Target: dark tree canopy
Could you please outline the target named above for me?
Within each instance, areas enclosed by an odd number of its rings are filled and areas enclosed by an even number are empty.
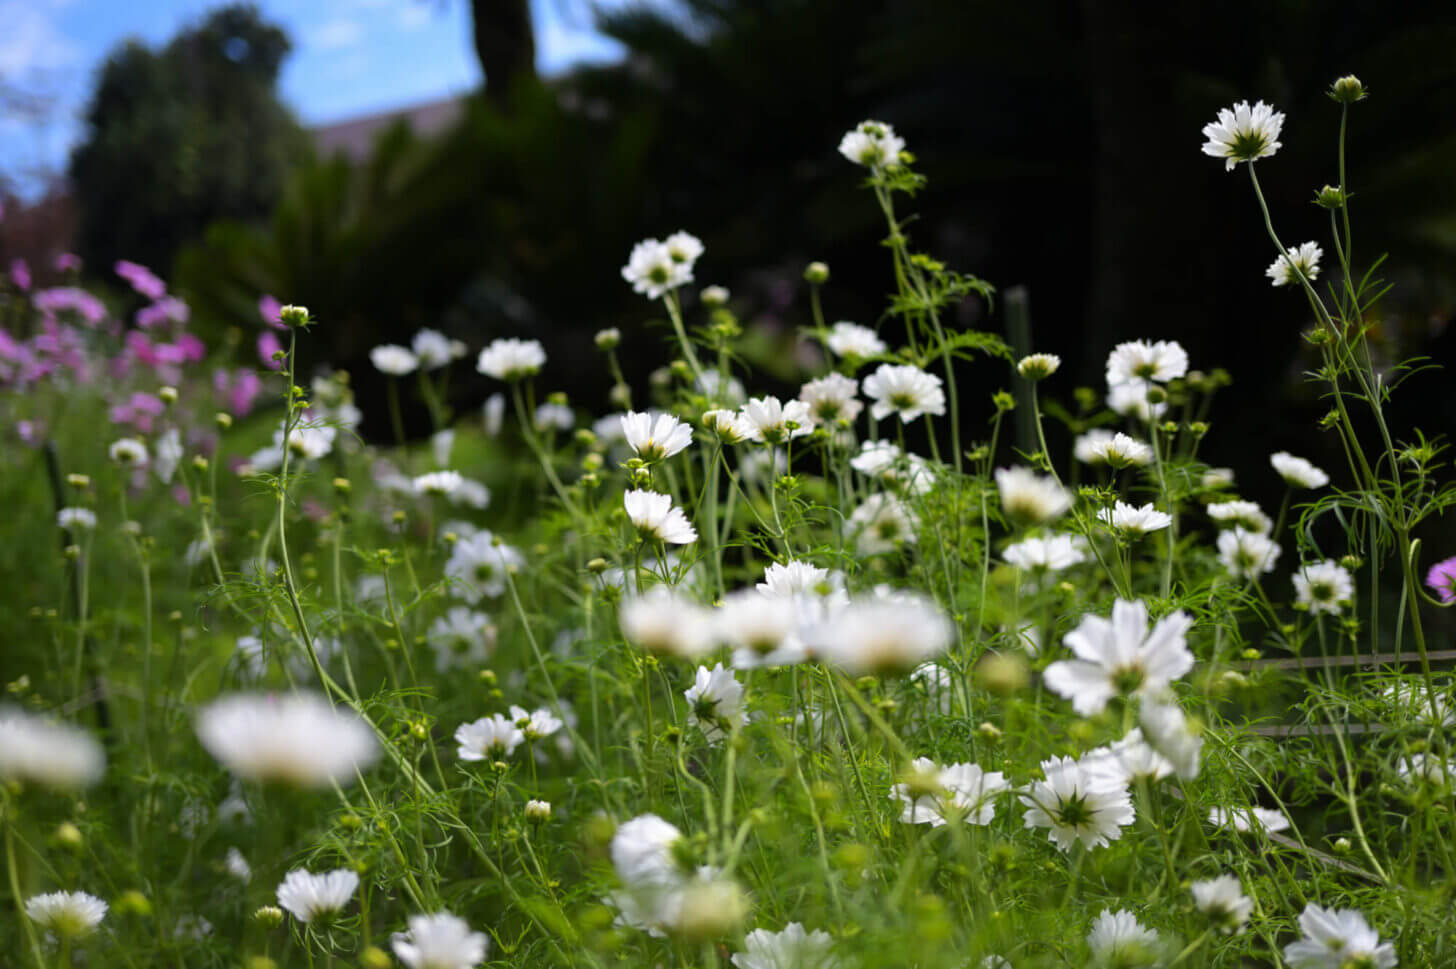
[[[134,40],[117,47],[101,68],[85,116],[87,128],[84,140],[72,153],[70,175],[80,212],[78,250],[91,266],[106,266],[123,257],[167,270],[177,249],[217,219],[255,220],[269,213],[280,195],[286,175],[304,147],[303,134],[279,99],[276,87],[280,68],[291,47],[285,32],[262,18],[251,3],[219,8],[156,51]]]

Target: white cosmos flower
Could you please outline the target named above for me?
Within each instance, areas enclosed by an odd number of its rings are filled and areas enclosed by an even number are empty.
[[[523,564],[524,559],[514,547],[499,542],[490,530],[482,529],[472,535],[461,537],[454,546],[444,568],[445,575],[452,580],[451,593],[473,605],[484,596],[495,598],[505,593],[507,573],[513,572]]]
[[[178,429],[174,427],[166,430],[156,441],[152,469],[158,479],[164,483],[170,483],[185,452]]]
[[[1329,483],[1329,477],[1325,472],[1304,458],[1294,456],[1283,450],[1271,455],[1270,462],[1278,474],[1291,486],[1309,489],[1319,488]]]
[[[1203,154],[1226,159],[1226,170],[1232,171],[1238,162],[1252,162],[1257,159],[1273,155],[1282,145],[1278,140],[1285,116],[1261,100],[1252,107],[1245,100],[1218,112],[1217,120],[1204,126],[1202,133],[1208,140],[1202,147]]]
[[[1189,721],[1171,693],[1166,690],[1144,694],[1139,709],[1139,720],[1142,734],[1153,749],[1170,763],[1182,780],[1193,780],[1199,775],[1202,738],[1190,725]]]
[[[570,431],[575,425],[575,413],[568,405],[549,401],[541,404],[536,408],[533,417],[533,426],[539,431]]]
[[[723,443],[731,445],[740,444],[753,439],[755,432],[754,426],[742,412],[734,410],[716,409],[704,412],[701,419],[704,429],[717,435]]]
[[[1213,879],[1194,882],[1190,887],[1198,911],[1208,917],[1213,926],[1225,934],[1240,933],[1252,914],[1253,901],[1244,894],[1239,878],[1231,875],[1223,875]]]
[[[282,781],[302,787],[323,787],[332,784],[347,785],[377,758],[379,750],[372,728],[355,714],[333,706],[322,695],[307,693],[271,695],[241,693],[222,697],[199,710],[195,729],[204,747],[227,768],[241,778],[262,781]]]
[[[1169,527],[1172,521],[1171,516],[1156,509],[1151,503],[1136,507],[1118,500],[1113,507],[1100,509],[1097,514],[1098,519],[1114,530],[1126,536],[1134,538]]]
[[[1148,395],[1151,385],[1142,381],[1130,381],[1109,387],[1106,403],[1111,410],[1125,417],[1133,417],[1146,424],[1161,416],[1167,411],[1167,403],[1163,401],[1156,403],[1149,402]]]
[[[924,494],[934,486],[935,471],[930,463],[918,455],[907,453],[894,443],[886,440],[862,441],[859,453],[850,462],[852,468],[868,476],[876,478],[889,485],[914,495]]]
[[[1304,937],[1284,948],[1284,956],[1291,969],[1345,969],[1352,966],[1361,969],[1391,969],[1399,964],[1393,943],[1382,943],[1379,936],[1360,911],[1352,909],[1326,909],[1309,902],[1297,921]]]
[[[108,907],[106,902],[88,893],[79,892],[56,892],[32,896],[25,901],[26,916],[39,927],[67,939],[83,938],[95,931],[105,917]]]
[[[1086,560],[1086,541],[1081,536],[1059,535],[1028,538],[1008,546],[1003,550],[1002,557],[1008,564],[1026,571],[1038,571],[1053,572],[1063,570]]]
[[[624,599],[619,610],[619,623],[625,639],[648,652],[658,655],[695,659],[712,649],[714,638],[713,622],[709,613],[696,603],[660,585],[643,595]]]
[[[1265,272],[1276,287],[1297,283],[1301,275],[1307,280],[1315,280],[1319,274],[1319,262],[1323,254],[1322,249],[1316,242],[1310,241],[1291,249],[1287,250],[1288,256],[1281,253]]]
[[[940,378],[912,365],[881,364],[874,373],[864,379],[863,388],[865,395],[874,401],[871,412],[875,420],[881,420],[893,413],[898,415],[903,422],[911,422],[923,414],[939,416],[945,413],[946,402]]]
[[[28,782],[63,789],[86,787],[99,780],[105,769],[105,756],[101,747],[89,734],[76,727],[52,722],[16,708],[0,707],[0,780]]]
[[[800,400],[807,406],[809,416],[815,425],[826,424],[833,426],[842,421],[853,422],[863,409],[863,404],[857,399],[858,383],[852,379],[836,372],[803,384],[800,391]]]
[[[841,155],[853,163],[872,169],[881,169],[899,164],[900,153],[905,147],[905,141],[896,135],[891,125],[879,121],[867,120],[860,123],[843,136],[838,149]]]
[[[431,455],[436,465],[442,467],[449,466],[456,438],[456,430],[449,428],[435,432],[430,438]]]
[[[419,359],[407,348],[392,344],[373,347],[370,352],[371,363],[382,373],[396,377],[404,376],[415,371],[419,365]]]
[[[549,709],[541,708],[530,712],[519,706],[512,705],[509,710],[510,719],[521,732],[524,739],[534,741],[548,738],[564,726],[563,721],[555,716]]]
[[[1219,528],[1239,526],[1248,531],[1266,534],[1272,530],[1273,522],[1257,503],[1244,500],[1234,500],[1207,505],[1207,513]]]
[[[1237,832],[1246,833],[1253,831],[1276,832],[1290,828],[1290,823],[1282,812],[1260,807],[1227,809],[1216,807],[1209,810],[1208,819],[1211,824],[1219,828],[1231,827]]]
[[[1235,482],[1235,474],[1231,468],[1223,467],[1210,467],[1203,474],[1201,478],[1201,484],[1205,489],[1215,490],[1233,486]]]
[[[786,563],[774,563],[765,568],[764,581],[756,585],[757,592],[770,597],[792,598],[809,595],[824,596],[843,589],[843,575],[799,560],[792,560]]]
[[[251,866],[241,852],[235,847],[230,847],[225,857],[224,867],[227,872],[239,881],[245,884],[251,881],[252,875]]]
[[[1041,765],[1045,780],[1032,782],[1020,798],[1025,807],[1024,824],[1026,828],[1047,827],[1050,839],[1063,851],[1068,851],[1079,841],[1088,849],[1104,846],[1120,837],[1122,827],[1133,822],[1135,815],[1127,787],[1069,757],[1044,760]]]
[[[94,512],[89,509],[76,507],[67,507],[61,509],[57,514],[57,524],[60,528],[73,531],[80,530],[89,531],[94,530],[97,524],[97,517]]]
[[[857,549],[863,556],[895,551],[901,544],[916,542],[917,518],[903,501],[893,495],[881,493],[872,495],[854,509],[850,517],[851,531],[856,534]]]
[[[276,892],[279,906],[291,913],[300,922],[309,923],[317,919],[326,919],[335,915],[348,905],[359,885],[359,876],[354,870],[342,869],[316,874],[300,868],[287,873]]]
[[[1143,926],[1131,912],[1121,910],[1116,912],[1104,909],[1094,922],[1087,939],[1092,958],[1092,965],[1098,969],[1149,969],[1162,964],[1163,942],[1157,932]]]
[[[1074,456],[1081,462],[1092,465],[1108,465],[1116,470],[1130,466],[1144,466],[1150,463],[1153,457],[1151,447],[1147,444],[1121,432],[1111,432],[1101,429],[1095,429],[1078,437],[1074,444]]]
[[[1106,366],[1106,382],[1109,388],[1135,381],[1165,383],[1185,376],[1188,370],[1188,355],[1178,342],[1161,340],[1154,342],[1138,340],[1121,343],[1110,353]]]
[[[832,325],[826,344],[832,352],[841,357],[868,358],[884,354],[888,349],[886,344],[869,328],[847,321],[839,321]]]
[[[485,433],[490,437],[498,437],[503,427],[506,404],[505,396],[498,392],[490,395],[486,400],[482,408],[482,420]]]
[[[1305,564],[1293,577],[1297,602],[1313,613],[1340,614],[1354,597],[1354,579],[1350,572],[1331,559],[1319,562]]]
[[[511,719],[497,713],[460,725],[454,733],[459,758],[468,761],[494,760],[510,755],[525,738],[523,732]]]
[[[1007,517],[1020,524],[1045,524],[1061,516],[1072,507],[1072,495],[1051,477],[1039,475],[1027,468],[1005,468],[996,470],[995,477],[1003,511]]]
[[[727,595],[713,617],[718,638],[734,649],[732,664],[739,669],[788,665],[802,661],[807,656],[798,635],[801,622],[801,609],[798,595],[767,595],[755,589],[744,589]]]
[[[1016,367],[1019,375],[1034,382],[1044,379],[1052,375],[1060,368],[1061,359],[1058,355],[1046,353],[1034,353],[1021,358],[1017,363]]]
[[[742,407],[742,413],[752,431],[750,439],[771,444],[781,444],[791,439],[810,434],[813,429],[813,421],[810,415],[808,405],[798,400],[791,400],[785,403],[772,395],[748,400]]]
[[[481,482],[471,479],[462,477],[454,490],[449,494],[448,499],[452,504],[459,505],[479,510],[488,506],[491,496],[489,488]]]
[[[808,933],[799,922],[790,922],[782,931],[774,933],[764,929],[757,929],[744,936],[744,952],[732,954],[731,961],[735,969],[841,969],[842,962],[833,955],[833,938],[827,933],[818,929]]]
[[[744,708],[744,689],[731,671],[718,662],[711,671],[701,665],[696,670],[694,685],[683,693],[689,705],[688,722],[699,726],[709,743],[718,743],[727,737],[736,726],[748,722]]]
[[[1090,613],[1084,617],[1078,627],[1064,637],[1064,642],[1079,658],[1054,662],[1043,673],[1048,688],[1072,702],[1074,709],[1083,716],[1099,714],[1113,697],[1140,695],[1163,688],[1192,669],[1194,659],[1184,640],[1193,620],[1180,609],[1162,618],[1149,632],[1147,610],[1144,602],[1118,599],[1114,603],[1110,620]]]
[[[121,438],[112,443],[108,450],[110,459],[119,464],[136,467],[145,465],[148,461],[148,451],[145,444],[141,441],[133,438]]]
[[[423,328],[412,337],[411,349],[418,362],[427,369],[437,369],[450,363],[455,357],[456,343],[435,329]]]
[[[621,273],[623,279],[633,286],[634,291],[654,300],[693,280],[693,260],[678,260],[669,245],[656,239],[646,239],[635,244]]]
[[[539,341],[514,338],[495,339],[479,353],[476,370],[484,375],[506,381],[513,381],[537,374],[546,361],[546,355]]]
[[[409,916],[407,932],[392,935],[391,944],[396,956],[410,969],[473,969],[484,960],[488,949],[488,937],[482,933],[473,932],[465,920],[446,911]]]
[[[1220,532],[1217,541],[1220,561],[1232,574],[1240,578],[1253,579],[1259,575],[1273,570],[1282,550],[1276,542],[1267,535],[1248,531],[1240,526]]]
[[[628,412],[620,417],[623,435],[629,445],[641,460],[651,462],[673,456],[688,447],[692,441],[692,427],[671,414]]]
[[[1133,728],[1124,738],[1108,746],[1100,747],[1090,751],[1081,758],[1081,763],[1094,772],[1126,785],[1137,780],[1155,781],[1161,780],[1174,773],[1174,765],[1150,746],[1144,739],[1140,728]]]
[[[452,496],[459,488],[463,480],[462,476],[458,472],[447,470],[427,473],[416,477],[412,480],[412,487],[415,494],[447,497]]]
[[[716,369],[707,369],[693,382],[697,390],[714,403],[720,406],[736,407],[742,404],[746,398],[745,390],[741,381]]]
[[[698,237],[684,230],[680,230],[666,237],[663,243],[671,258],[679,264],[687,264],[690,270],[705,251],[704,245]]]
[[[696,541],[698,536],[681,509],[674,507],[670,496],[638,489],[624,493],[624,505],[628,518],[641,534],[661,542],[673,544],[687,544]]]
[[[1451,703],[1449,692],[1438,685],[1434,697],[1424,682],[1403,680],[1387,684],[1380,691],[1381,699],[1391,707],[1391,718],[1396,721],[1411,720],[1430,726],[1438,724],[1444,727],[1456,726],[1456,712]]]
[[[654,814],[645,814],[627,821],[618,826],[611,841],[609,852],[618,878],[627,886],[657,883],[673,878],[680,874],[680,867],[673,853],[675,845],[683,838],[678,828]]]
[[[985,772],[979,765],[972,763],[956,763],[943,768],[928,758],[915,758],[910,770],[911,779],[892,788],[891,797],[900,801],[903,806],[901,821],[905,823],[941,826],[952,820],[982,826],[990,824],[995,815],[995,798],[1010,789],[1001,772]]]
[[[813,655],[853,676],[864,675],[905,674],[945,651],[956,636],[954,626],[936,604],[913,593],[891,597],[853,600],[826,618],[824,622],[805,632],[805,640]]]
[[[1433,753],[1424,751],[1412,753],[1396,762],[1396,772],[1402,780],[1408,783],[1419,781],[1438,787],[1449,787],[1456,776],[1456,765],[1449,761],[1445,761]]]
[[[488,658],[497,641],[497,629],[487,614],[475,611],[465,606],[453,606],[445,616],[435,618],[426,635],[426,640],[434,655],[436,672],[444,673],[457,668],[469,668],[483,664]]]

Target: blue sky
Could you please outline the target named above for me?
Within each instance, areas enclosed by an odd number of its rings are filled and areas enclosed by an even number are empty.
[[[285,27],[295,46],[285,66],[281,85],[284,98],[305,123],[329,122],[467,91],[479,83],[480,74],[470,41],[468,0],[257,0],[265,16]],[[95,70],[113,46],[127,37],[137,37],[155,46],[164,43],[183,25],[196,20],[222,0],[0,0],[0,80],[53,100],[46,119],[32,122],[0,117],[0,173],[30,189],[35,183],[30,171],[64,168],[67,151],[79,133],[78,115],[87,98]],[[550,74],[578,62],[609,60],[620,54],[615,45],[592,30],[590,0],[533,0],[539,69]]]

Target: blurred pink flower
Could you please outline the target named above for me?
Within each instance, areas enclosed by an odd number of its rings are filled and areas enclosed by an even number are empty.
[[[199,362],[206,356],[206,345],[201,339],[191,333],[180,333],[176,340],[176,345],[180,350],[184,362]]]
[[[144,329],[169,321],[184,324],[190,319],[190,309],[185,303],[173,296],[165,296],[138,311],[135,318],[137,325]]]
[[[125,402],[113,406],[109,412],[109,417],[113,424],[129,424],[144,433],[151,433],[154,418],[161,416],[165,411],[165,404],[156,396],[141,391],[133,393]]]
[[[127,281],[137,293],[155,301],[164,296],[166,292],[165,284],[157,276],[144,266],[124,260],[118,260],[113,267],[116,274]]]
[[[281,321],[281,312],[282,304],[273,296],[265,294],[258,299],[258,312],[263,322],[276,329],[283,330],[288,329]]]
[[[270,329],[261,333],[257,342],[257,349],[259,357],[264,366],[271,370],[281,370],[282,362],[274,359],[274,354],[282,351],[282,346],[276,335]]]
[[[191,503],[190,494],[186,486],[181,483],[177,483],[172,489],[172,495],[175,501],[180,505],[184,507],[190,507]]]
[[[77,255],[67,252],[63,252],[56,256],[53,264],[56,271],[60,272],[73,271],[71,270],[79,271],[82,265],[82,261]]]
[[[92,294],[76,287],[59,287],[36,291],[33,299],[34,305],[48,316],[64,310],[74,311],[90,325],[95,326],[105,319],[107,312],[103,303]]]
[[[1443,603],[1451,603],[1456,602],[1456,556],[1437,563],[1431,567],[1426,579],[1426,583]]]
[[[231,373],[221,369],[214,371],[214,388],[217,395],[224,402],[223,406],[235,417],[242,417],[249,413],[262,389],[262,381],[254,371],[241,368]]]
[[[32,279],[29,267],[24,259],[16,258],[10,264],[10,276],[14,284],[22,291],[27,291],[31,288]]]

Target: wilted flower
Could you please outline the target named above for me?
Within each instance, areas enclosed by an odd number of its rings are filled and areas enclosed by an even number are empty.
[[[1294,456],[1283,450],[1270,456],[1270,462],[1278,474],[1291,486],[1310,489],[1322,487],[1330,482],[1328,475],[1306,459]]]
[[[204,747],[229,770],[243,778],[262,781],[282,781],[305,787],[351,784],[357,772],[369,766],[379,754],[378,745],[371,727],[356,715],[336,708],[318,694],[297,693],[285,695],[235,694],[213,701],[198,712],[196,731]]]
[[[643,490],[634,490],[624,493],[624,505],[628,518],[644,537],[671,544],[688,544],[697,540],[697,533],[680,508],[674,507],[670,496]]]
[[[101,778],[105,767],[105,756],[100,745],[90,735],[76,727],[52,722],[14,708],[0,708],[0,779],[36,783],[57,788],[77,788],[91,785]]]
[[[1380,942],[1379,934],[1371,928],[1361,911],[1350,909],[1326,909],[1309,902],[1298,919],[1303,938],[1285,947],[1284,956],[1292,969],[1346,969],[1353,966],[1362,969],[1390,969],[1399,963],[1393,944]]]
[[[1266,276],[1270,278],[1273,285],[1277,287],[1299,282],[1301,276],[1306,280],[1313,280],[1318,277],[1320,268],[1319,263],[1323,250],[1315,241],[1309,241],[1287,251],[1287,255],[1281,253],[1266,271]]]
[[[874,373],[864,379],[863,388],[865,395],[874,401],[871,412],[875,420],[881,420],[893,413],[898,415],[903,422],[909,422],[924,414],[940,416],[945,413],[946,402],[940,378],[912,365],[881,364]]]
[[[688,723],[698,724],[709,743],[721,742],[737,725],[745,724],[748,718],[744,710],[744,689],[731,670],[718,663],[711,671],[700,665],[696,671],[694,685],[683,693],[689,705]]]
[[[382,373],[395,377],[404,376],[415,371],[419,365],[419,359],[409,349],[393,344],[387,344],[375,347],[370,352],[371,363]]]
[[[1354,597],[1354,581],[1351,573],[1332,559],[1306,564],[1293,576],[1297,602],[1313,613],[1325,613],[1337,616]]]
[[[1099,714],[1113,697],[1140,695],[1164,688],[1193,668],[1194,659],[1184,640],[1193,620],[1179,609],[1161,619],[1149,631],[1146,605],[1142,602],[1117,599],[1109,619],[1088,613],[1075,630],[1067,634],[1063,641],[1079,658],[1052,663],[1043,674],[1047,685],[1053,692],[1072,701],[1074,709],[1083,716]]]
[[[391,945],[397,957],[411,969],[473,969],[483,961],[489,948],[487,935],[472,931],[466,921],[448,912],[442,912],[409,916],[407,932],[392,935]]]
[[[477,363],[477,370],[484,375],[507,381],[513,381],[537,374],[546,361],[546,355],[539,341],[506,338],[493,340],[480,354]]]
[[[91,934],[103,920],[108,909],[107,903],[91,894],[79,892],[57,892],[33,896],[25,901],[26,916],[38,926],[66,939],[79,939]]]
[[[1048,829],[1050,838],[1062,851],[1070,851],[1073,844],[1079,841],[1088,849],[1103,846],[1120,837],[1122,827],[1131,823],[1135,816],[1129,793],[1125,785],[1069,757],[1044,760],[1041,764],[1045,780],[1032,782],[1020,799],[1027,809],[1024,818],[1025,828],[1043,827]]]
[[[645,461],[656,461],[678,454],[692,443],[692,427],[670,414],[628,412],[620,417],[621,426],[626,440],[636,454]]]
[[[827,345],[832,352],[841,357],[868,358],[884,354],[887,350],[887,345],[869,328],[847,321],[839,321],[832,325],[826,341]]]
[[[880,169],[899,164],[900,153],[905,147],[905,141],[897,136],[890,125],[878,121],[866,120],[844,135],[839,145],[839,153],[850,161],[871,169]]]
[[[1226,170],[1230,171],[1240,162],[1252,162],[1260,158],[1272,156],[1282,145],[1278,140],[1285,115],[1275,111],[1272,106],[1259,101],[1251,108],[1246,101],[1240,101],[1232,107],[1220,110],[1216,121],[1204,126],[1202,133],[1208,140],[1202,147],[1203,154],[1226,159]]]
[[[302,869],[296,869],[287,873],[276,893],[279,906],[294,915],[300,922],[309,923],[317,919],[325,920],[337,914],[348,905],[359,885],[358,873],[349,869],[339,869],[318,875]]]

